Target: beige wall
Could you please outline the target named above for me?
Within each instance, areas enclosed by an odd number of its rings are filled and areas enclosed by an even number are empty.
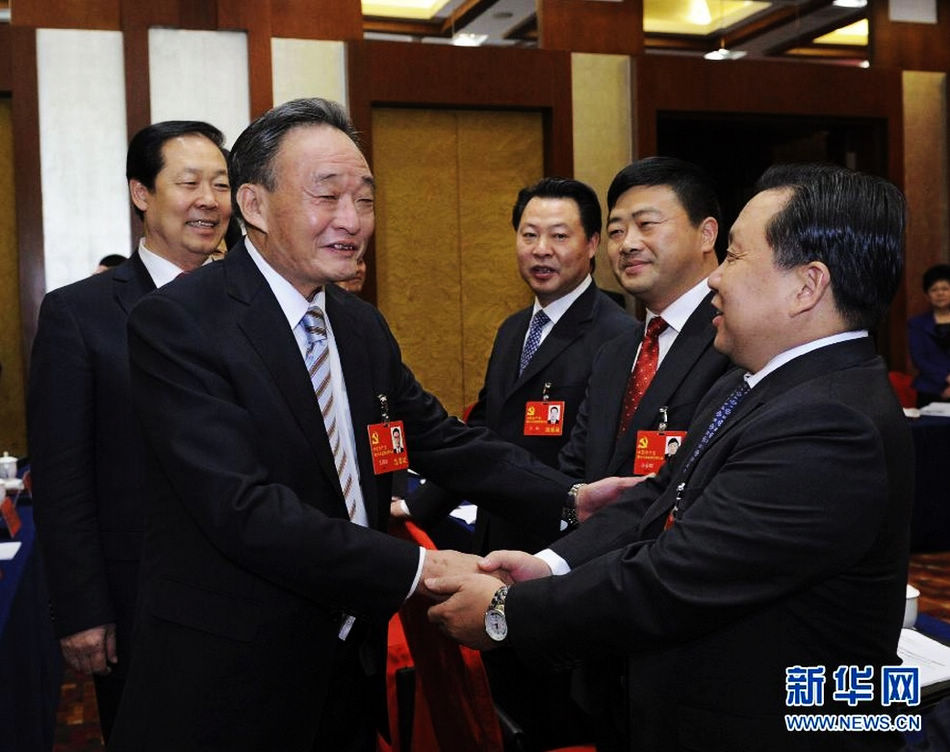
[[[404,359],[425,387],[436,394],[450,411],[457,414],[477,397],[497,327],[508,315],[530,303],[532,295],[517,273],[510,213],[518,190],[543,176],[543,138],[541,117],[537,113],[376,108],[373,115],[373,167],[378,183],[376,249],[378,303],[401,345]]]
[[[908,291],[907,312],[909,317],[927,309],[927,302],[920,290],[920,280],[925,269],[934,264],[950,261],[950,222],[948,218],[947,73],[904,71],[903,78],[905,156],[905,173],[904,186],[909,208],[907,247],[906,287]]]
[[[0,98],[0,196],[4,197],[0,204],[0,366],[0,451],[8,451],[20,458],[26,454],[23,359],[21,349],[21,325],[17,281],[19,277],[18,267],[13,175],[13,148],[10,98]]]
[[[574,149],[574,177],[591,185],[600,197],[606,225],[606,191],[616,173],[632,160],[631,77],[630,57],[622,55],[610,55],[575,53],[571,55],[572,67],[572,97]],[[602,236],[602,243],[597,255],[596,282],[603,289],[622,291],[610,269]]]

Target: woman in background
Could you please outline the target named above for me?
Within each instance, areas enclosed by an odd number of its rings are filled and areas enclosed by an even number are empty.
[[[930,268],[923,274],[923,289],[929,300],[932,310],[911,318],[908,322],[908,342],[911,358],[919,373],[912,383],[918,394],[918,408],[934,402],[950,402],[950,264],[940,264]]]

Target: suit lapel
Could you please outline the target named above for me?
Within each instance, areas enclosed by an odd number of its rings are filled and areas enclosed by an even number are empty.
[[[703,456],[714,450],[717,444],[743,424],[756,409],[800,384],[821,374],[831,373],[875,357],[873,344],[868,336],[823,347],[800,356],[767,375],[738,405],[733,413],[709,441],[703,452],[684,473],[678,466],[674,471],[666,490],[644,516],[640,529],[645,528],[660,516],[667,514],[672,503],[671,491],[682,481],[688,481]],[[718,388],[694,419],[692,432],[678,454],[688,458],[692,455],[703,433],[711,423],[716,412],[744,377],[744,369],[736,368],[717,382]]]
[[[632,453],[637,431],[656,428],[660,408],[669,404],[670,399],[682,382],[690,373],[695,364],[711,344],[715,332],[711,325],[714,310],[710,303],[713,293],[710,292],[690,316],[663,360],[639,405],[627,432],[616,444],[615,451],[609,466],[615,473],[621,470],[616,466],[622,458],[627,457]],[[682,430],[687,426],[668,426],[672,429]],[[631,468],[625,468],[622,472],[629,472]]]
[[[321,468],[336,489],[339,502],[345,511],[345,504],[322,416],[296,340],[278,303],[266,282],[242,244],[231,250],[221,263],[225,264],[228,294],[245,308],[237,323],[261,359],[286,402],[295,420],[310,444]]]
[[[132,254],[129,261],[118,266],[113,273],[113,291],[116,302],[125,314],[128,315],[135,303],[145,295],[157,289],[137,251]]]
[[[506,400],[514,394],[519,388],[538,374],[556,358],[573,342],[584,334],[593,317],[593,310],[598,290],[592,282],[589,286],[561,317],[544,340],[521,375],[515,380],[510,389],[505,395]],[[542,395],[538,394],[536,399],[540,399]]]
[[[515,320],[508,329],[504,340],[498,342],[500,358],[499,367],[494,370],[502,381],[498,386],[497,392],[506,398],[513,391],[515,383],[519,380],[518,370],[520,365],[520,358],[532,314],[532,308],[528,308],[515,314]]]

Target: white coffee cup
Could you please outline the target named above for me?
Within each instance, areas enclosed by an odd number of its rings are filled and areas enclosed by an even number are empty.
[[[15,479],[17,476],[17,464],[18,460],[16,457],[10,456],[8,452],[4,451],[2,457],[0,457],[0,478],[5,479]]]

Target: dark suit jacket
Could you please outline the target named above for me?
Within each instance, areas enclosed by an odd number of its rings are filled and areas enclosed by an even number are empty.
[[[716,329],[711,324],[714,313],[710,293],[689,317],[664,358],[634,415],[629,428],[621,438],[616,438],[625,392],[639,344],[644,334],[643,325],[606,343],[595,358],[587,393],[568,442],[560,452],[560,468],[569,475],[591,481],[614,475],[624,476],[633,474],[636,435],[638,430],[656,430],[660,420],[660,407],[667,407],[668,430],[684,430],[689,426],[696,408],[714,382],[730,368],[730,360],[712,347]]]
[[[894,665],[904,603],[908,550],[908,523],[913,494],[913,456],[909,431],[870,338],[824,347],[791,361],[758,383],[686,473],[683,467],[717,408],[742,377],[737,371],[724,376],[699,408],[690,437],[671,464],[552,547],[575,568],[565,577],[547,578],[512,586],[506,606],[511,643],[523,656],[563,663],[576,651],[625,653],[629,658],[631,748],[657,750],[891,749],[901,740],[866,734],[795,735],[784,732],[786,666],[826,666],[826,700],[830,700],[832,672],[840,665]],[[667,532],[662,529],[681,482],[685,483],[678,519]],[[874,703],[851,712],[876,713]]]
[[[36,522],[48,579],[56,632],[59,637],[118,620],[120,638],[129,626],[120,616],[130,609],[135,596],[134,584],[114,575],[119,562],[138,561],[141,551],[144,510],[143,443],[132,412],[129,378],[126,324],[131,306],[155,287],[137,252],[130,260],[113,269],[48,293],[42,304],[32,354],[28,401],[29,440]]]
[[[633,332],[635,321],[592,283],[577,299],[557,322],[520,376],[518,370],[524,339],[534,310],[531,306],[507,318],[498,330],[478,400],[468,417],[468,425],[487,426],[503,438],[524,448],[546,464],[556,468],[558,453],[570,435],[577,418],[598,348],[622,332]],[[492,499],[479,505],[473,550],[482,553],[497,549],[538,550],[559,536],[561,509],[546,509],[538,505],[529,526],[510,519],[511,506],[500,499]],[[525,403],[541,400],[546,382],[550,384],[550,400],[564,401],[561,436],[524,436]],[[424,522],[444,516],[462,500],[459,496],[447,492],[433,483],[426,483],[407,502],[414,519]],[[533,500],[526,495],[519,503],[522,508],[531,506]]]
[[[478,494],[505,494],[505,486],[484,469],[512,465],[517,481],[552,506],[560,505],[571,481],[481,429],[469,429],[453,418],[413,379],[383,318],[376,309],[332,285],[326,286],[327,307],[345,377],[369,529],[350,523],[318,404],[295,338],[271,290],[242,244],[229,252],[224,261],[203,268],[141,301],[129,319],[134,404],[151,450],[140,617],[134,659],[110,749],[155,750],[209,748],[235,750],[310,750],[320,719],[343,612],[355,615],[372,630],[371,649],[363,652],[367,669],[384,650],[385,623],[408,595],[420,562],[418,547],[386,535],[391,476],[374,476],[365,426],[381,421],[378,394],[386,394],[391,418],[404,420],[406,441],[413,463],[451,488],[456,481]]]

